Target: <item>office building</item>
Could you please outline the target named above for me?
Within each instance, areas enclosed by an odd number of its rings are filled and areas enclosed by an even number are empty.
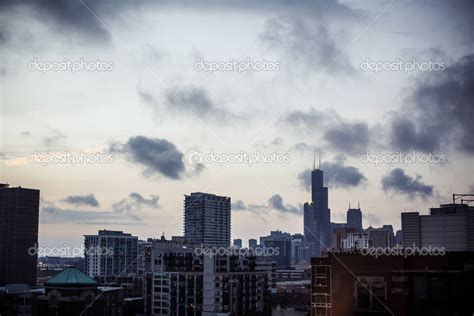
[[[257,247],[257,240],[255,239],[249,239],[248,244],[249,244],[249,248],[252,249],[256,249]]]
[[[377,257],[355,252],[329,253],[327,257],[319,258],[313,258],[311,263],[312,273],[311,287],[312,291],[311,315],[395,315],[399,316],[420,315],[472,315],[474,311],[474,304],[472,304],[472,294],[474,290],[474,252],[448,252],[444,255],[403,255],[382,255]]]
[[[21,284],[36,285],[36,273],[38,241],[38,223],[40,194],[40,190],[29,189],[18,187],[11,187],[7,184],[0,184],[0,286],[8,284]]]
[[[233,244],[235,247],[242,248],[242,239],[234,239]]]
[[[260,244],[263,248],[264,252],[266,249],[270,255],[268,259],[276,262],[277,269],[285,269],[291,267],[291,250],[292,252],[291,243],[291,234],[278,231],[271,231],[269,236],[260,237]]]
[[[133,277],[137,276],[138,270],[138,237],[120,231],[100,230],[97,235],[85,235],[84,249],[85,265],[85,273],[92,277]]]
[[[371,226],[364,230],[367,235],[369,239],[369,247],[381,247],[383,248],[390,247],[390,248],[395,246],[394,236],[393,229],[392,225],[384,225],[380,228],[374,228]]]
[[[321,256],[322,252],[331,247],[331,234],[330,211],[328,207],[328,188],[324,186],[324,174],[322,170],[314,167],[311,173],[311,201],[304,203],[304,236],[306,245],[309,247],[311,256]]]
[[[446,251],[474,251],[474,207],[466,204],[443,204],[438,208],[430,208],[430,215],[420,215],[419,212],[408,212],[402,213],[402,221],[403,243],[404,247],[444,247]]]
[[[195,245],[214,246],[230,246],[231,236],[231,201],[230,197],[220,196],[204,193],[197,192],[185,196],[184,207],[184,236],[187,243]]]
[[[359,204],[358,208],[349,208],[347,212],[347,227],[351,227],[356,229],[358,232],[362,232],[363,228],[362,223],[362,213]]]

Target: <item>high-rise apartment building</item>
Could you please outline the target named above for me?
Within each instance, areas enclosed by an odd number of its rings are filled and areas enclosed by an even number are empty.
[[[11,187],[7,184],[0,184],[0,286],[7,284],[21,284],[36,285],[37,248],[38,238],[38,224],[40,192],[39,190],[16,187]]]
[[[89,276],[96,277],[102,277],[119,276],[123,277],[130,276],[136,276],[138,271],[138,237],[121,231],[100,230],[97,235],[85,235],[85,255],[85,271]]]
[[[221,196],[205,193],[197,192],[185,196],[184,207],[184,236],[187,243],[195,245],[216,246],[230,246],[231,239],[231,201],[230,197]]]

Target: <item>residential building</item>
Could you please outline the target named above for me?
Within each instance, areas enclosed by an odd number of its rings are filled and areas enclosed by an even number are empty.
[[[231,236],[231,201],[230,197],[221,196],[205,193],[197,192],[185,196],[184,207],[184,236],[187,243],[189,244],[209,246],[230,246]]]

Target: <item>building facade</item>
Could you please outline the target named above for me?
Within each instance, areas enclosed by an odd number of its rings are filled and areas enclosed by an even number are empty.
[[[196,245],[213,246],[230,246],[231,240],[231,201],[230,197],[220,196],[204,193],[197,192],[185,196],[184,207],[184,236],[187,243]]]
[[[39,190],[29,189],[18,187],[10,187],[6,184],[0,184],[0,286],[8,284],[21,284],[36,285],[36,274],[38,239],[38,227],[40,192]]]
[[[430,215],[421,215],[417,212],[408,212],[402,213],[402,221],[403,243],[404,247],[444,247],[446,251],[474,251],[474,207],[466,204],[443,204],[438,208],[430,208]]]
[[[119,231],[100,230],[97,235],[85,235],[84,249],[85,265],[85,272],[92,277],[132,277],[137,276],[138,270],[138,237]]]

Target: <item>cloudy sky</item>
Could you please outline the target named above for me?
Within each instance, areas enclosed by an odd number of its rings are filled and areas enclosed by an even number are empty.
[[[400,228],[400,212],[418,210],[423,213],[440,203],[449,202],[452,193],[473,192],[474,118],[474,5],[469,1],[288,1],[284,0],[206,1],[106,1],[74,0],[0,1],[1,98],[0,181],[41,190],[40,237],[41,246],[80,245],[84,236],[103,228],[124,230],[144,238],[182,234],[183,195],[199,190],[232,197],[232,238],[255,238],[276,229],[302,233],[302,204],[309,199],[309,173],[315,154],[320,157],[330,194],[331,221],[342,222],[349,203],[361,203],[365,226],[391,224]]]

